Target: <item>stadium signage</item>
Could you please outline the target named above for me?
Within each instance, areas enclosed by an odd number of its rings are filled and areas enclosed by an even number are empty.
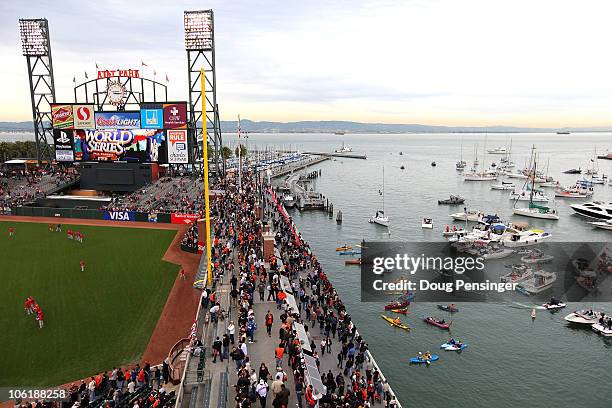
[[[160,156],[160,148],[165,150],[165,135],[163,130],[141,129],[111,129],[105,130],[98,129],[94,130],[74,130],[74,147],[76,161],[87,161],[91,160],[106,161],[114,161],[119,160],[128,161],[151,162],[157,162]],[[166,152],[162,150],[165,161]]]
[[[100,79],[117,77],[140,78],[140,74],[139,70],[127,69],[118,69],[114,70],[97,70],[97,78]]]
[[[176,224],[190,224],[193,222],[197,221],[200,217],[196,214],[182,213],[172,213],[171,216],[171,223]]]
[[[144,129],[163,129],[163,110],[160,108],[141,108],[141,127]]]
[[[93,105],[73,105],[74,129],[90,129],[95,128],[94,113],[94,109]]]
[[[185,129],[187,126],[187,110],[186,103],[175,103],[171,104],[163,104],[163,109],[164,129]]]
[[[104,130],[107,129],[136,129],[140,128],[140,112],[95,112],[95,124],[96,129]]]
[[[54,129],[53,132],[54,147],[56,160],[62,162],[70,162],[74,161],[73,144],[72,131],[66,130]]]
[[[129,211],[105,211],[103,215],[104,220],[125,221],[135,221],[135,212]]]
[[[182,163],[189,163],[188,151],[187,146],[188,146],[187,139],[187,130],[167,130],[168,150],[168,163],[173,163],[177,164]]]
[[[63,104],[59,105],[52,105],[52,127],[58,129],[69,129],[73,128],[73,109],[72,105]]]

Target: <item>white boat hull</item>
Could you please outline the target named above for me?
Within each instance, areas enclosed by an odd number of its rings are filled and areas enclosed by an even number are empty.
[[[463,213],[456,213],[450,215],[454,220],[461,221],[478,222],[480,216],[479,214]]]
[[[536,209],[524,208],[515,208],[513,211],[514,214],[533,218],[545,219],[554,220],[559,220],[559,216],[555,213],[542,213]]]
[[[590,224],[596,227],[601,229],[608,230],[612,231],[612,223],[606,222],[591,222]]]
[[[386,217],[382,218],[378,217],[373,217],[369,219],[369,222],[372,223],[376,224],[386,227],[390,226],[389,225],[389,219]]]
[[[599,323],[597,323],[592,325],[592,329],[596,332],[605,337],[612,337],[612,330],[605,327]]]
[[[564,317],[564,321],[565,320],[571,323],[582,324],[588,324],[590,325],[598,323],[599,317],[599,313],[595,312],[594,316],[589,316],[575,312]]]

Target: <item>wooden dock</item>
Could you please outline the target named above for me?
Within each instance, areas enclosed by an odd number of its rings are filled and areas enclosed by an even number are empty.
[[[367,157],[364,153],[364,155],[349,153],[336,153],[314,152],[304,152],[303,154],[313,155],[327,157],[339,157],[343,158],[362,159],[367,159]]]
[[[330,157],[324,156],[318,157],[312,157],[301,161],[288,164],[282,166],[276,169],[272,170],[271,178],[276,178],[281,177],[317,164],[330,159]]]

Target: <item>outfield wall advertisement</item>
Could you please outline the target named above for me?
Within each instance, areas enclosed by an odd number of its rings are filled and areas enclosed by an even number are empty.
[[[171,223],[176,224],[190,224],[197,221],[199,218],[198,214],[182,213],[172,213],[171,216]]]
[[[136,219],[136,213],[132,211],[104,211],[103,218],[103,219],[107,220],[122,221],[135,221]]]

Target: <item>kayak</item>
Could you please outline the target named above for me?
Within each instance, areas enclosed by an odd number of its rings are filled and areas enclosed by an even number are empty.
[[[345,251],[350,250],[353,248],[350,246],[345,245],[345,246],[340,247],[336,247],[336,251]]]
[[[421,357],[422,358],[417,357],[414,357],[410,359],[410,363],[415,364],[419,364],[433,362],[438,360],[439,358],[439,356],[434,354],[432,354],[430,358],[431,359],[426,360]]]
[[[446,323],[442,323],[434,318],[430,317],[423,317],[423,321],[427,323],[428,324],[436,326],[442,329],[448,330],[450,326],[450,324]]]
[[[359,258],[357,259],[353,259],[345,260],[345,265],[360,265],[361,263],[361,259]]]
[[[530,296],[530,294],[525,288],[521,286],[517,286],[515,290],[519,293],[526,296]]]
[[[410,303],[409,301],[405,301],[403,302],[394,302],[385,306],[385,310],[388,310],[401,309],[406,307],[411,304]]]
[[[391,310],[394,314],[395,313],[406,315],[410,313],[407,309],[393,309]]]
[[[440,348],[445,350],[448,351],[457,351],[465,349],[467,346],[467,344],[462,344],[459,346],[455,344],[447,343],[445,343],[441,345]]]
[[[548,310],[556,310],[561,309],[566,307],[566,304],[561,302],[557,303],[559,304],[552,304],[546,303],[542,305],[542,306]]]
[[[391,318],[387,316],[381,315],[381,317],[391,325],[405,330],[410,330],[409,326],[399,323],[397,323]]]
[[[456,307],[451,308],[451,306],[443,305],[437,305],[438,309],[453,313],[453,312],[457,312],[460,310]]]

